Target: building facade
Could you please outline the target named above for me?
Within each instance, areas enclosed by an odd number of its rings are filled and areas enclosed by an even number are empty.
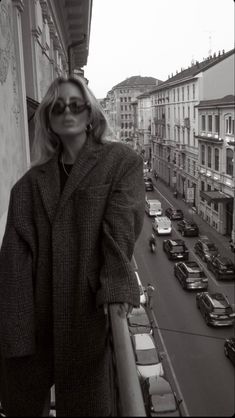
[[[181,196],[199,210],[200,198],[198,162],[198,134],[199,128],[198,109],[197,105],[204,100],[210,100],[229,95],[234,91],[234,50],[224,53],[212,56],[201,62],[194,63],[187,69],[180,72],[173,76],[151,91],[150,94],[152,105],[151,128],[152,168],[156,170],[158,174],[172,189],[176,189]],[[221,83],[222,78],[225,82]]]
[[[234,147],[235,143],[234,136],[235,96],[229,95],[225,97],[213,100],[205,100],[200,102],[198,106],[199,126],[197,138],[199,144],[198,171],[199,201],[198,210],[200,215],[214,228],[222,234],[230,235],[235,242],[235,226],[234,222],[235,216],[234,202],[235,196],[235,152]]]
[[[146,92],[151,89],[155,86],[161,81],[151,77],[131,76],[133,77],[128,78],[115,86],[108,92],[107,96],[109,100],[109,117],[110,124],[117,139],[123,141],[128,142],[134,144],[134,130],[135,118],[133,105],[135,104],[136,98],[139,95]]]
[[[82,68],[87,62],[90,32],[92,0],[79,0],[75,2],[70,0],[1,0],[0,5],[0,137],[0,241],[3,232],[11,187],[24,173],[30,167],[30,151],[34,128],[33,123],[33,115],[38,104],[41,100],[49,85],[56,76],[72,73],[83,73]]]

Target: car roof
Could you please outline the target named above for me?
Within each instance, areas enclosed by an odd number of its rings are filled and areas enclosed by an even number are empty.
[[[197,226],[196,222],[195,222],[191,220],[183,218],[185,219],[182,220],[178,222],[181,222],[186,223],[190,225],[194,225]]]
[[[149,392],[152,396],[154,394],[163,395],[168,393],[172,393],[172,389],[170,384],[164,377],[158,376],[152,376],[146,379],[146,380],[149,384]]]
[[[189,272],[202,271],[202,269],[199,264],[194,261],[183,261],[185,262],[180,262],[185,265],[185,266]]]
[[[173,245],[171,246],[183,245],[185,244],[183,240],[181,239],[168,239],[168,241]]]
[[[154,341],[150,334],[145,333],[143,334],[136,334],[132,336],[133,340],[134,340],[135,346],[137,350],[143,350],[152,349],[156,348],[154,342]]]
[[[211,302],[215,308],[220,308],[229,307],[230,305],[226,297],[223,293],[209,293],[208,291],[207,295]]]

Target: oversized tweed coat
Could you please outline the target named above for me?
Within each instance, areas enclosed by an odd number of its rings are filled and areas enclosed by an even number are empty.
[[[0,345],[3,368],[3,404],[8,415],[19,416],[37,416],[50,386],[55,382],[57,416],[104,416],[110,413],[109,349],[105,314],[102,307],[104,303],[126,302],[139,306],[139,290],[130,264],[135,242],[142,228],[144,213],[144,191],[142,158],[134,151],[121,143],[109,142],[99,144],[89,138],[77,158],[61,196],[58,163],[59,150],[49,162],[29,170],[14,186],[11,192],[7,223],[0,254]]]

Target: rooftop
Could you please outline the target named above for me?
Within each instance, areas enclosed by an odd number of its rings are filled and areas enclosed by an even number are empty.
[[[144,77],[140,76],[132,76],[119,83],[113,87],[113,89],[122,87],[149,86],[154,86],[158,85],[159,82],[162,83],[162,81],[157,79],[153,77],[147,77],[149,76]]]

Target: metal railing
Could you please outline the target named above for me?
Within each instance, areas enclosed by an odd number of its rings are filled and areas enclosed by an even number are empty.
[[[115,370],[117,397],[117,408],[118,416],[146,416],[143,398],[139,380],[138,378],[136,365],[128,327],[125,310],[122,304],[111,304],[109,307],[109,312],[110,326],[112,335],[113,355]]]

